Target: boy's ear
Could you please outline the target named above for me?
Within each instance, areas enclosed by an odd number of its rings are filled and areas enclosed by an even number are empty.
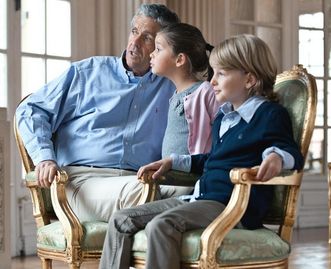
[[[246,85],[247,89],[249,89],[256,85],[257,81],[257,79],[255,75],[249,72],[247,74]]]
[[[185,64],[187,60],[187,56],[183,53],[179,53],[177,56],[176,62],[176,66],[179,67]]]

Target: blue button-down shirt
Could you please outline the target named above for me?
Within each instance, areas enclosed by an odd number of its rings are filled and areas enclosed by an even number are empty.
[[[46,85],[21,103],[17,110],[16,115],[19,131],[26,147],[35,165],[44,160],[55,160],[60,166],[71,165],[85,165],[137,170],[141,166],[161,158],[161,150],[164,133],[166,127],[169,99],[174,93],[175,87],[169,80],[155,75],[149,72],[142,77],[137,77],[123,66],[122,57],[93,57],[82,61],[74,63],[62,76]]]

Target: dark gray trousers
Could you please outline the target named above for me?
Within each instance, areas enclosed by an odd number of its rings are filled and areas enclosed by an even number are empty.
[[[128,208],[115,212],[110,219],[107,234],[105,240],[101,259],[99,269],[126,269],[130,268],[131,251],[133,235],[140,230],[145,229],[147,237],[146,269],[180,269],[180,259],[182,235],[185,231],[207,227],[224,209],[224,205],[218,202],[209,200],[200,200],[191,203],[174,198],[170,198],[164,200],[156,201],[132,208]]]

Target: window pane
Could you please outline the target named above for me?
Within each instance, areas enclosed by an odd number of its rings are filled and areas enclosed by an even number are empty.
[[[22,0],[21,9],[21,21],[22,51],[24,52],[44,54],[45,52],[45,5],[44,0]]]
[[[60,0],[47,0],[47,54],[67,57],[71,57],[71,37],[70,8],[70,4],[68,1]]]
[[[7,30],[6,32],[7,24],[7,9],[6,4],[7,0],[0,0],[0,49],[6,49],[7,45]]]
[[[315,76],[323,76],[324,72],[323,66],[324,60],[323,54],[324,52],[323,35],[324,37],[323,31],[315,30],[309,31],[311,30],[299,30],[299,63],[303,64],[304,67],[311,73]]]
[[[322,159],[323,149],[322,151],[323,145],[323,139],[324,141],[323,134],[323,130],[321,129],[315,129],[313,133],[312,139],[309,148],[306,162],[305,167],[305,169],[307,169],[314,173],[321,173],[322,171]]]
[[[323,28],[323,15],[322,11],[323,9],[323,5],[322,0],[300,0],[299,3],[299,14],[303,14],[299,16],[299,27],[306,27]]]
[[[319,126],[323,126],[324,124],[324,93],[323,80],[316,80],[317,90],[317,109],[316,116],[315,125]]]
[[[47,65],[47,82],[48,82],[54,79],[62,74],[70,65],[70,61],[49,59],[46,61]]]
[[[313,14],[308,14],[300,15],[299,18],[299,27],[308,27],[319,28],[319,29],[323,28],[323,13],[317,13]]]
[[[7,62],[6,55],[0,53],[0,107],[7,107]]]
[[[40,88],[45,84],[45,60],[41,58],[23,57],[22,58],[22,98],[31,93],[34,92]]]

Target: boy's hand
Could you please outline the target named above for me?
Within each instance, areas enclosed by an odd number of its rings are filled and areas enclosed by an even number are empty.
[[[172,162],[171,158],[167,158],[149,164],[141,167],[140,168],[137,173],[138,179],[140,179],[145,182],[152,181],[150,180],[162,179],[163,175],[172,168]]]
[[[276,176],[281,172],[282,168],[282,158],[278,154],[273,152],[268,155],[263,161],[260,166],[258,172],[256,176],[256,180],[265,181],[266,181]]]

